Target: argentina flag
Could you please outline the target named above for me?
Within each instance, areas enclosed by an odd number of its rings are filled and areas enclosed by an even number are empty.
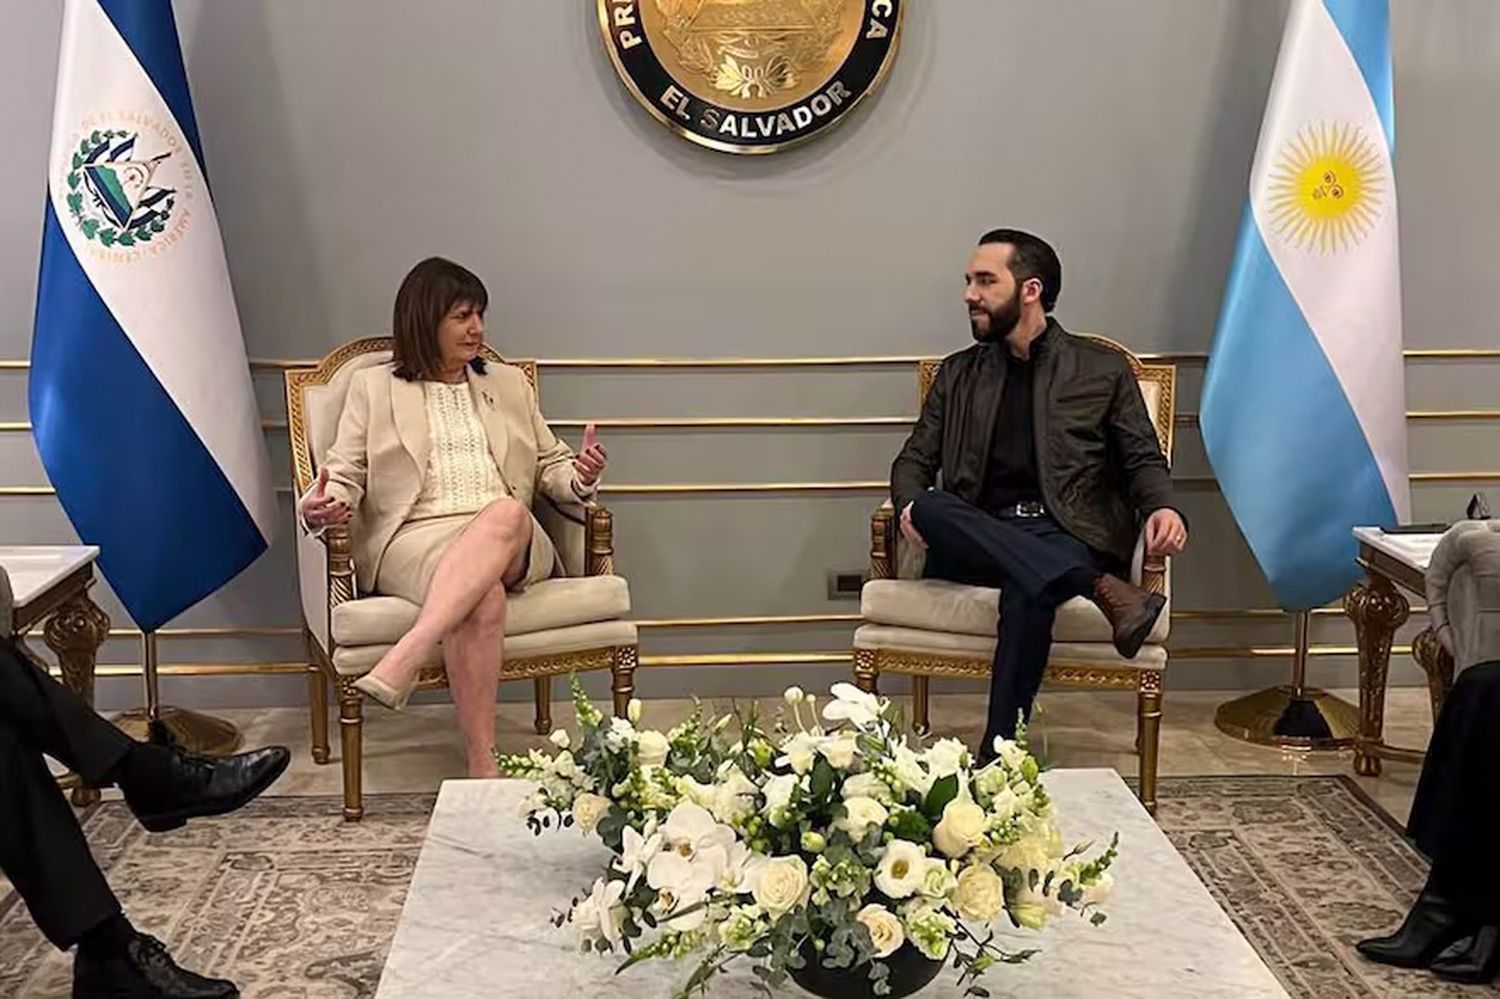
[[[1301,611],[1331,601],[1358,577],[1352,526],[1390,526],[1409,518],[1396,192],[1393,173],[1394,131],[1387,0],[1293,0],[1255,156],[1249,193],[1202,393],[1200,421],[1205,446],[1224,496],[1283,608]]]
[[[150,632],[223,585],[267,549],[277,517],[268,461],[190,96],[170,0],[66,0],[28,392],[36,443],[48,475],[81,540],[101,547],[100,567],[136,623]]]

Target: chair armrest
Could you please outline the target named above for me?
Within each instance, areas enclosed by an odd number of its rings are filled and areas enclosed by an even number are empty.
[[[350,535],[347,526],[334,526],[315,536],[302,531],[295,532],[300,594],[305,624],[313,638],[325,652],[331,654],[331,614],[334,607],[355,598],[355,576]]]
[[[895,511],[892,502],[888,500],[872,514],[871,523],[870,576],[874,579],[890,579],[896,577],[897,532]]]
[[[615,575],[613,532],[613,513],[603,506],[596,504],[589,504],[586,525],[585,547],[587,554],[585,574],[589,576]]]
[[[1166,596],[1168,592],[1168,560],[1167,556],[1154,555],[1143,558],[1141,574],[1141,586],[1149,592]]]

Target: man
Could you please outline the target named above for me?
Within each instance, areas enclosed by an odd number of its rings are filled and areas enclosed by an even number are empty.
[[[1056,607],[1076,595],[1090,598],[1106,614],[1120,655],[1135,657],[1166,602],[1125,580],[1143,519],[1148,553],[1167,556],[1183,551],[1188,531],[1173,503],[1168,467],[1132,371],[1120,353],[1066,332],[1051,316],[1061,287],[1061,265],[1053,247],[1032,234],[1001,228],[983,236],[967,267],[965,297],[976,345],[944,359],[913,432],[892,467],[892,493],[904,537],[927,552],[927,576],[1002,589],[998,641],[992,674],[988,724],[978,758],[992,759],[996,737],[1014,737],[1019,717],[1028,717],[1048,658]]]
[[[177,967],[159,941],[132,928],[94,860],[79,824],[47,766],[44,754],[65,764],[92,786],[118,785],[140,824],[153,832],[179,828],[188,818],[226,813],[243,806],[270,786],[284,771],[291,757],[283,746],[213,760],[190,756],[177,750],[135,742],[92,711],[82,699],[30,662],[10,638],[0,638],[0,868],[24,900],[41,932],[60,950],[76,946],[73,999],[233,999],[239,992],[229,981],[209,979]],[[11,593],[7,576],[0,568],[0,622],[11,620]]]

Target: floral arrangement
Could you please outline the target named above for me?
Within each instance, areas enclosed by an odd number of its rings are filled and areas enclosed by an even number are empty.
[[[906,946],[931,961],[951,960],[968,995],[988,997],[978,980],[991,966],[1027,960],[1036,951],[1008,952],[997,945],[993,931],[1001,922],[1036,931],[1067,907],[1100,924],[1116,844],[1088,860],[1089,844],[1065,851],[1036,761],[1020,741],[997,740],[994,762],[976,768],[964,744],[947,738],[925,748],[901,735],[888,700],[837,683],[818,723],[816,698],[791,687],[773,727],[766,729],[753,709],[706,721],[699,704],[688,720],[665,733],[641,727],[641,703],[632,701],[627,719],[605,718],[574,681],[573,694],[581,734],[577,744],[561,729],[551,737],[559,752],[498,757],[503,774],[539,783],[521,807],[532,832],[573,827],[598,836],[614,855],[588,894],[554,917],[554,925],[572,924],[585,951],[625,953],[620,970],[654,957],[698,961],[679,996],[704,992],[732,960],[747,959],[768,991],[813,962],[857,976],[878,996],[889,993],[890,959]]]

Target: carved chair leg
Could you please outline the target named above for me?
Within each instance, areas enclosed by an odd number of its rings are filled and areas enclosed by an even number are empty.
[[[1137,742],[1139,749],[1139,796],[1146,810],[1154,816],[1157,805],[1156,797],[1160,730],[1162,711],[1161,674],[1156,671],[1143,676],[1138,692],[1138,723]]]
[[[328,682],[321,667],[310,663],[307,676],[308,684],[312,756],[316,764],[325,765],[330,761],[329,731],[329,711]]]
[[[857,649],[854,654],[853,672],[856,685],[862,691],[873,694],[878,693],[878,678],[879,674],[876,651],[867,649]]]
[[[635,697],[634,673],[638,667],[638,648],[634,646],[626,646],[615,649],[615,659],[612,668],[612,687],[614,711],[615,717],[627,718],[629,702]]]
[[[547,735],[552,731],[551,698],[551,677],[536,677],[534,681],[535,713],[534,730],[539,735]]]
[[[928,736],[931,731],[929,712],[930,677],[920,676],[913,675],[912,680],[913,712],[913,731],[919,736]]]
[[[344,799],[343,814],[346,821],[359,821],[364,815],[362,781],[362,717],[363,695],[352,687],[352,683],[340,679],[340,722]]]

